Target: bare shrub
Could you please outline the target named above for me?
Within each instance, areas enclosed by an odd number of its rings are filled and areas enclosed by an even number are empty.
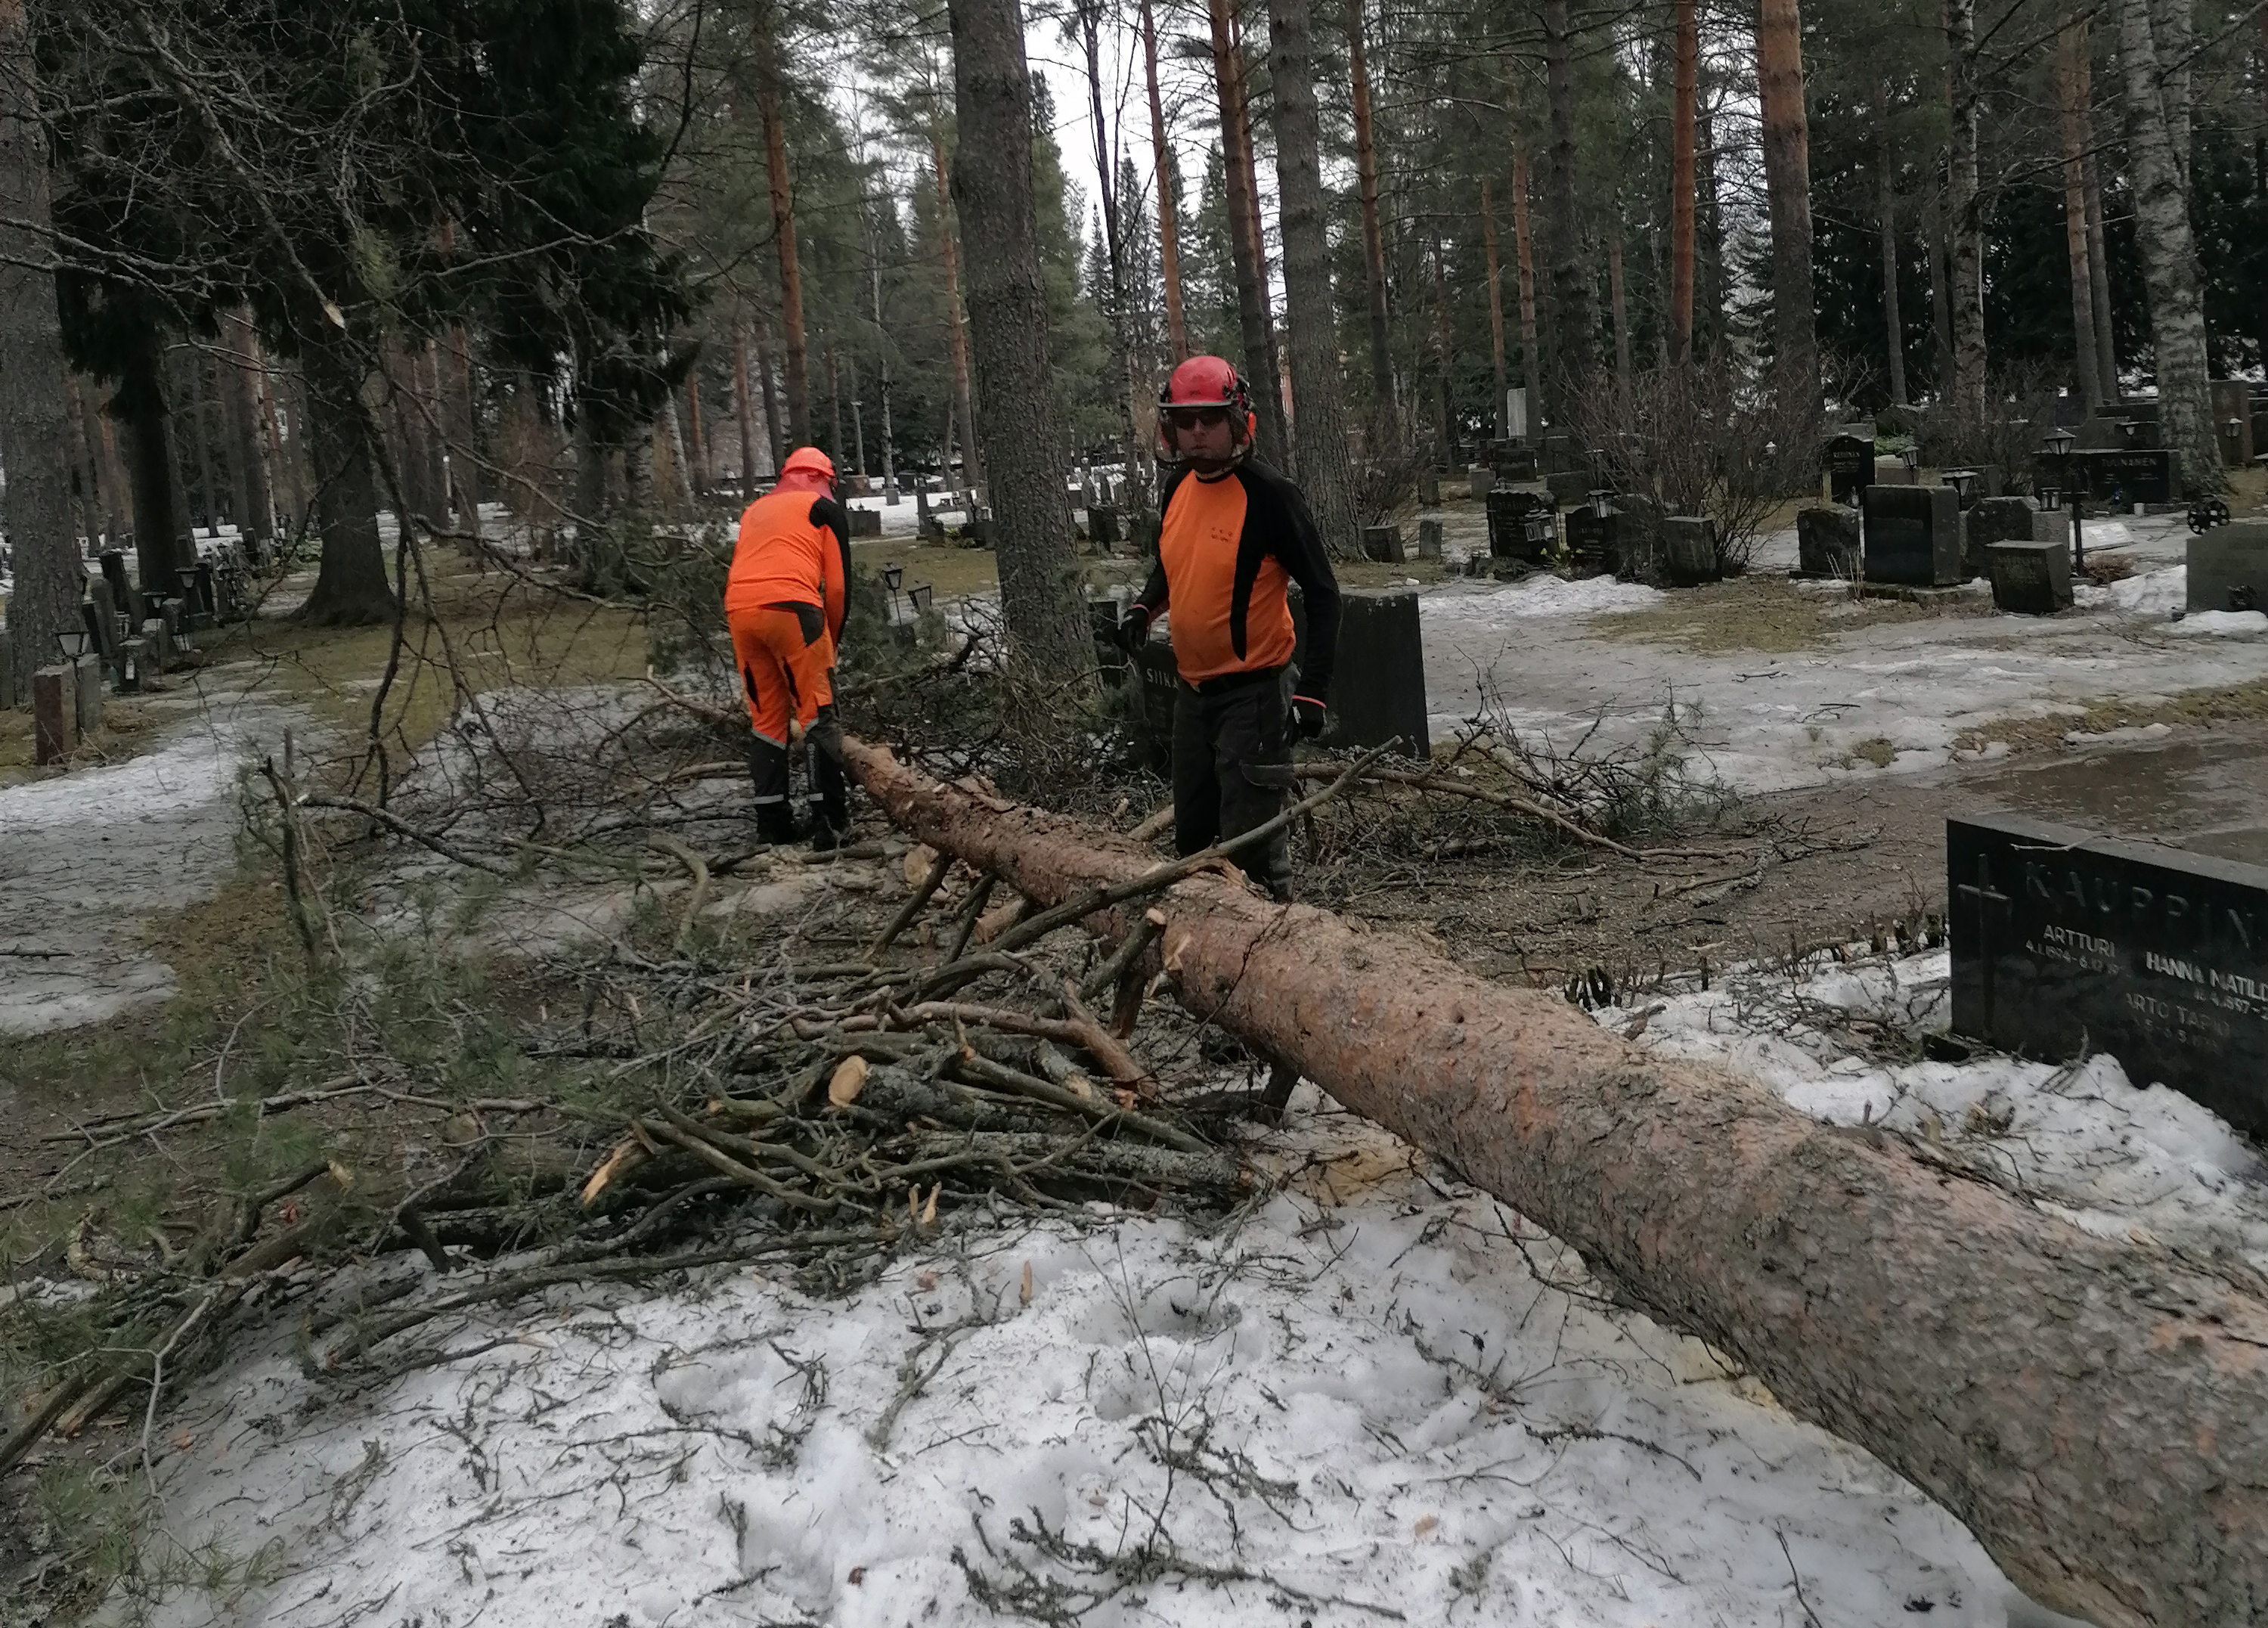
[[[1944,400],[1917,414],[1916,436],[1922,462],[1935,468],[1993,467],[2001,470],[2004,491],[2021,495],[2032,490],[2033,460],[2038,451],[2039,424],[2057,399],[2059,374],[2056,365],[2037,361],[2012,363],[1992,371],[1980,410],[1955,399]]]

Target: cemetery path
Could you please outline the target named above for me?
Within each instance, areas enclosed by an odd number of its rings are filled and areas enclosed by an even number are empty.
[[[146,944],[147,925],[158,914],[207,898],[218,888],[232,863],[238,771],[245,755],[261,740],[274,744],[294,718],[268,697],[207,688],[148,698],[147,706],[163,720],[156,744],[126,762],[0,788],[0,1035],[33,1035],[104,1021],[166,996],[176,987],[175,971]],[[0,1111],[8,1088],[0,1082]]]

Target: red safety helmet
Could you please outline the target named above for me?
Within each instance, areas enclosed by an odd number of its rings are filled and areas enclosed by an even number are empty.
[[[1233,365],[1220,357],[1199,354],[1185,360],[1174,370],[1160,390],[1158,438],[1160,459],[1172,464],[1183,460],[1169,429],[1169,413],[1179,408],[1219,407],[1227,409],[1232,424],[1237,427],[1237,456],[1241,457],[1249,446],[1256,426],[1248,387]]]

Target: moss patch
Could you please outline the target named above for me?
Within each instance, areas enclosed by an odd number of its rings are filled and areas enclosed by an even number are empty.
[[[2208,726],[2220,723],[2268,718],[2268,679],[2241,685],[2200,689],[2145,702],[2108,697],[2088,704],[2080,713],[2065,711],[2045,717],[1997,720],[1963,733],[1955,742],[1956,749],[1975,753],[1991,742],[2001,742],[2015,754],[2058,747],[2069,733],[2102,733],[2113,729],[2164,724],[2171,727]]]
[[[1822,647],[1836,635],[1868,627],[1949,617],[1976,617],[1990,614],[1989,600],[1967,600],[1924,605],[1888,599],[1856,601],[1815,589],[1800,589],[1783,576],[1756,574],[1668,595],[1662,603],[1640,610],[1607,614],[1591,617],[1588,626],[1594,636],[1629,642],[1673,645],[1704,656],[1746,650],[1776,655]]]

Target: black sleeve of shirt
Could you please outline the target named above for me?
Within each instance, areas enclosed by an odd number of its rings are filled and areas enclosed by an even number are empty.
[[[1299,696],[1327,704],[1332,677],[1341,615],[1339,591],[1332,566],[1304,497],[1294,483],[1271,471],[1250,470],[1268,483],[1280,500],[1288,523],[1272,529],[1266,544],[1302,592],[1307,623],[1304,663],[1297,687]]]
[[[1153,620],[1168,608],[1169,587],[1160,546],[1165,516],[1182,480],[1189,472],[1184,468],[1172,471],[1161,484],[1159,505],[1159,522],[1150,539],[1152,559],[1152,568],[1144,588],[1133,603],[1143,607]]]
[[[839,642],[842,633],[841,621],[846,619],[851,578],[851,556],[849,543],[850,524],[846,507],[833,497],[821,497],[814,499],[807,519],[813,525],[825,527],[834,534],[841,558],[842,577],[844,586],[842,615],[830,630]]]

